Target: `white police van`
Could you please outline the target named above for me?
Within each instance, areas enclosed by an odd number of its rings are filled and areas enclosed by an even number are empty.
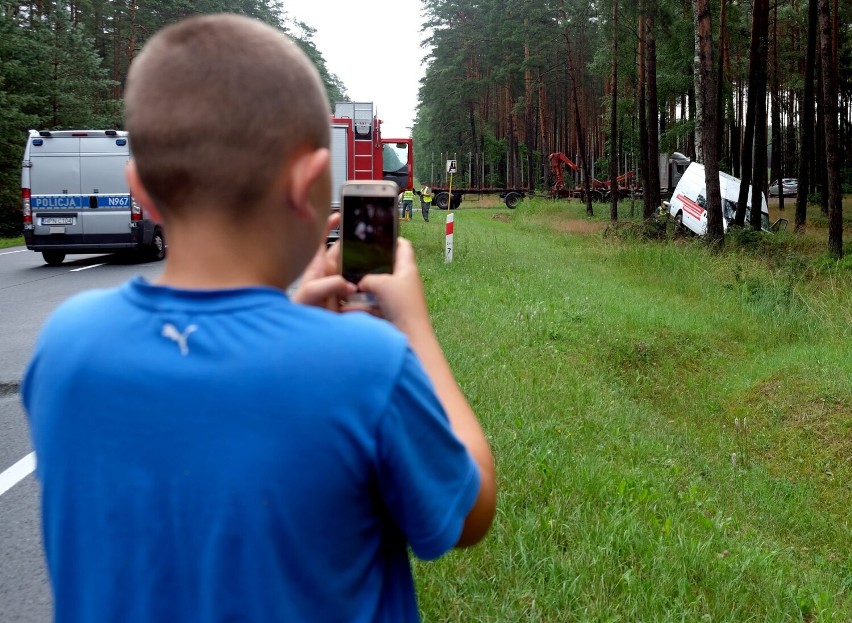
[[[678,182],[671,199],[667,204],[669,214],[673,217],[678,228],[687,228],[699,236],[706,234],[707,224],[705,170],[703,165],[693,162],[688,167]],[[720,171],[720,185],[723,213],[723,229],[727,232],[728,226],[734,220],[741,183],[739,179]],[[770,226],[768,208],[765,195],[761,192],[761,230],[774,232],[786,227],[787,219],[779,219]],[[751,209],[752,187],[748,186],[746,223],[749,222]]]
[[[90,253],[135,252],[145,259],[162,260],[166,250],[163,228],[132,199],[125,177],[125,166],[131,157],[128,132],[113,130],[80,130],[40,131],[30,130],[22,165],[22,193],[25,241],[28,249],[42,253],[45,261],[51,265],[61,264],[67,254]]]

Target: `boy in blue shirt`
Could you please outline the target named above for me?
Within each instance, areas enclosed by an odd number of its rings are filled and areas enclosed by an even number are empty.
[[[126,87],[126,122],[135,155],[126,172],[134,200],[160,213],[169,237],[168,255],[162,276],[152,284],[139,277],[118,288],[81,294],[62,305],[45,324],[24,379],[22,395],[30,421],[42,489],[44,538],[57,621],[195,621],[417,621],[418,614],[407,549],[426,560],[479,541],[490,527],[496,502],[494,465],[487,440],[453,376],[433,333],[411,245],[400,239],[394,274],[367,276],[357,287],[376,296],[384,321],[362,313],[342,313],[342,302],[356,290],[337,273],[337,249],[324,250],[330,207],[329,112],[321,80],[307,58],[280,32],[248,18],[221,15],[192,18],[155,34],[132,64]],[[291,300],[284,292],[301,273],[301,286]]]

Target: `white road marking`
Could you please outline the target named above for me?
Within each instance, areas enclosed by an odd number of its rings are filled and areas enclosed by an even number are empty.
[[[80,267],[78,268],[72,269],[68,272],[76,272],[81,271],[92,268],[99,267],[107,264],[105,263],[99,263],[101,264],[97,264]]]
[[[10,251],[4,252],[0,252],[0,255],[11,254],[24,252],[28,250],[29,249],[21,249],[23,250]]]
[[[2,495],[34,471],[36,466],[36,459],[35,452],[32,452],[23,458],[0,474],[0,496]]]

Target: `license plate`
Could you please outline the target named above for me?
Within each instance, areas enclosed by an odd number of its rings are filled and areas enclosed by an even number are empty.
[[[42,225],[73,225],[75,220],[74,217],[44,217],[40,220]]]

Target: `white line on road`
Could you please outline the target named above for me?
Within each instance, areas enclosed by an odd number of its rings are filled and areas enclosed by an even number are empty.
[[[36,459],[35,452],[32,452],[23,458],[0,474],[0,496],[1,496],[19,482],[33,472],[36,466]]]
[[[97,264],[80,267],[78,268],[72,269],[68,272],[76,272],[84,270],[101,266],[106,265],[106,263],[99,263],[101,264]]]
[[[4,252],[0,252],[0,255],[10,254],[19,253],[27,251],[27,249],[21,249],[23,250],[10,251]]]

